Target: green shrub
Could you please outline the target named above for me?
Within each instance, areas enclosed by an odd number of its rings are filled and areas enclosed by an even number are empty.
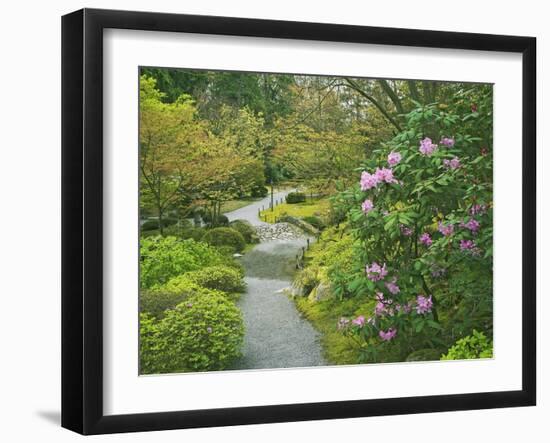
[[[164,284],[170,279],[178,275],[212,265],[224,264],[231,259],[205,243],[192,240],[181,240],[171,236],[167,237],[155,236],[141,239],[140,244],[140,288],[147,288]]]
[[[152,219],[148,220],[146,220],[141,226],[141,230],[143,231],[147,231],[154,230],[159,228],[159,224],[158,220]],[[176,224],[178,220],[174,218],[169,217],[167,218],[163,218],[162,222],[163,228]]]
[[[307,216],[302,218],[302,220],[303,220],[319,230],[323,230],[325,228],[325,224],[319,217],[315,216]]]
[[[307,201],[306,200],[306,196],[304,193],[296,192],[290,192],[286,197],[286,203],[291,204],[299,203]]]
[[[184,275],[188,280],[206,288],[223,291],[229,293],[237,293],[245,291],[245,284],[239,271],[233,268],[225,266],[211,266],[195,271],[190,272]]]
[[[236,252],[240,252],[244,250],[246,243],[242,235],[235,229],[224,227],[219,227],[208,230],[203,237],[202,241],[212,246],[223,247],[230,247],[229,251]]]
[[[474,330],[472,334],[457,341],[448,351],[446,355],[441,356],[441,360],[458,360],[467,359],[488,358],[492,358],[493,354],[493,343],[481,332]]]
[[[206,211],[202,216],[203,221],[209,226],[215,226],[219,227],[220,226],[224,227],[229,225],[229,221],[228,219],[225,215],[221,214],[216,217],[215,222],[213,219],[210,213],[211,212]]]
[[[165,356],[166,348],[166,344],[160,340],[159,322],[152,316],[147,313],[140,313],[139,336],[140,336],[139,347],[139,358],[140,366],[139,370],[140,374],[152,374],[164,372],[167,361]]]
[[[208,297],[192,296],[172,310],[168,310],[163,318],[159,322],[147,314],[140,314],[140,372],[143,374],[204,371],[225,369],[239,356],[244,334],[244,326],[240,311],[234,303],[221,294],[214,293]]]
[[[204,235],[206,231],[206,229],[205,228],[197,227],[190,227],[180,231],[180,237],[183,239],[192,239],[199,242]]]
[[[158,221],[156,220],[146,220],[141,226],[141,231],[147,231],[154,230],[158,229]]]
[[[148,290],[142,290],[140,293],[140,312],[147,313],[156,318],[160,318],[164,316],[165,310],[172,309],[193,295],[206,297],[219,292],[204,287],[186,277],[193,272],[175,277],[165,284]]]
[[[192,227],[191,222],[188,220],[180,220],[178,223],[168,226],[163,229],[163,235],[165,236],[169,236],[182,237],[182,232]]]
[[[253,187],[250,194],[252,198],[262,198],[268,195],[269,191],[268,187],[258,185],[258,186]]]
[[[253,243],[257,242],[256,230],[248,221],[244,220],[235,220],[230,222],[229,226],[233,229],[237,230],[243,237],[247,243]]]

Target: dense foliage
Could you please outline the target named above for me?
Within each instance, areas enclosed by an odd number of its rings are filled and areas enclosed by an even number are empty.
[[[166,284],[155,289],[143,290],[140,295],[140,312],[147,313],[158,319],[162,318],[168,310],[173,309],[179,304],[194,295],[198,296],[207,297],[215,292],[210,289],[203,287],[187,278],[187,274],[182,274],[181,276],[175,277]]]
[[[290,192],[286,197],[286,203],[291,204],[305,202],[306,200],[306,196],[304,193],[296,192]]]
[[[228,260],[225,256],[215,249],[204,243],[191,240],[180,240],[174,237],[152,237],[148,238],[142,238],[140,244],[140,285],[143,289],[161,285],[167,282],[171,278],[189,271],[197,270],[208,265],[223,264]]]
[[[158,322],[146,313],[140,315],[140,368],[142,374],[216,370],[225,369],[240,353],[244,332],[242,317],[239,309],[223,295],[213,292],[207,296],[195,295],[165,313],[164,317]]]
[[[467,335],[475,328],[492,335],[492,95],[489,86],[455,94],[451,107],[432,104],[419,106],[406,115],[403,130],[387,143],[383,144],[359,169],[357,184],[339,193],[334,199],[335,203],[348,214],[349,228],[354,243],[352,267],[333,269],[329,278],[335,293],[341,297],[356,297],[370,302],[370,306],[358,315],[354,312],[339,319],[338,328],[360,344],[359,361],[401,361],[414,352],[425,349],[445,351],[459,337]],[[300,278],[305,280],[315,268],[315,260]],[[433,357],[437,352],[423,352]]]
[[[246,289],[242,279],[243,277],[240,271],[232,267],[222,266],[209,266],[196,271],[190,272],[184,275],[188,280],[206,288],[219,290],[234,293],[242,292]],[[168,288],[173,281],[172,280],[167,285]]]
[[[239,232],[243,237],[246,243],[257,243],[258,241],[255,228],[246,220],[235,220],[230,222],[229,226],[233,229]]]
[[[219,227],[207,231],[201,240],[210,245],[220,247],[227,247],[230,252],[242,252],[246,245],[246,241],[240,232],[232,228]]]
[[[478,358],[491,358],[493,355],[493,343],[481,332],[474,330],[472,334],[457,341],[456,344],[449,349],[447,354],[441,357],[442,360],[454,360]]]

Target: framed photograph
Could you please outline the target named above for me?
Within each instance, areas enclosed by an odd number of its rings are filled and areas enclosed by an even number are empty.
[[[85,9],[64,16],[62,22],[62,426],[83,434],[94,434],[536,405],[536,326],[535,38],[233,18]]]

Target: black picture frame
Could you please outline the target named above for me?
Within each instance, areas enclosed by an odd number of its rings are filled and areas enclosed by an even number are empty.
[[[62,20],[62,426],[82,434],[94,434],[327,419],[536,405],[536,89],[536,38],[524,37],[401,29],[174,14],[83,9],[64,16]],[[361,43],[431,48],[445,48],[522,53],[523,78],[522,117],[522,194],[523,246],[522,273],[522,390],[512,391],[313,403],[117,415],[103,415],[103,345],[102,341],[103,309],[102,289],[103,249],[103,146],[103,30],[108,28],[307,40]]]

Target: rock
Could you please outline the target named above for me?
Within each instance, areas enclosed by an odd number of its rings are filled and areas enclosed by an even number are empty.
[[[238,258],[243,256],[243,255],[239,253],[235,253],[234,252],[233,257]]]
[[[256,232],[257,238],[261,241],[290,240],[299,238],[303,238],[302,232],[297,228],[288,223],[277,223],[275,224],[265,225],[261,225],[256,227]]]
[[[322,282],[313,289],[308,297],[308,301],[316,302],[328,299],[328,298],[332,297],[332,293],[330,284]]]

